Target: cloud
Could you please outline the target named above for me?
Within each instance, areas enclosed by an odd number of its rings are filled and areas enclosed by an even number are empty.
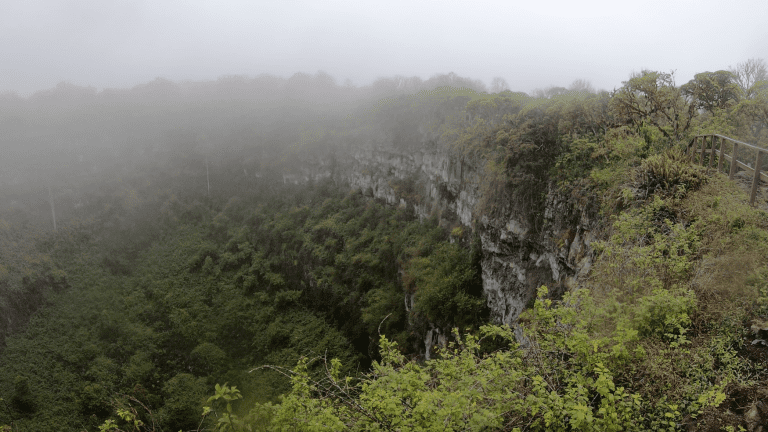
[[[768,15],[768,1],[748,0],[736,6],[714,1],[650,1],[630,3],[599,1],[574,2],[454,1],[239,1],[215,2],[199,0],[11,0],[0,3],[0,22],[5,36],[0,42],[0,89],[27,92],[54,86],[59,80],[100,87],[129,86],[161,76],[171,79],[214,79],[219,75],[271,73],[288,77],[298,71],[312,73],[324,69],[340,80],[350,78],[357,83],[367,83],[380,76],[409,75],[428,76],[451,71],[489,82],[493,76],[504,76],[512,88],[525,91],[549,85],[566,85],[578,78],[590,79],[597,88],[613,88],[641,67],[664,70],[677,69],[681,80],[686,81],[699,71],[721,69],[750,57],[766,57],[768,32],[761,21]]]

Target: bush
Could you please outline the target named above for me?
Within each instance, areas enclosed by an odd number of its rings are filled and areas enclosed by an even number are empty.
[[[163,387],[163,391],[165,398],[165,403],[159,412],[160,423],[164,426],[164,429],[173,430],[181,429],[186,430],[191,430],[197,427],[199,423],[198,419],[204,402],[207,389],[205,382],[205,378],[196,378],[190,374],[182,373],[176,375],[165,383]]]
[[[227,355],[219,347],[212,343],[208,342],[204,342],[196,347],[191,353],[190,358],[190,367],[198,376],[205,376],[216,372],[225,367],[227,360]]]
[[[643,199],[655,194],[666,195],[673,194],[678,197],[682,197],[689,191],[697,189],[707,181],[704,168],[690,164],[686,155],[680,149],[671,149],[662,154],[653,155],[644,160],[634,173],[633,184]]]
[[[16,376],[14,380],[13,393],[10,400],[12,407],[17,411],[24,414],[32,414],[36,409],[35,399],[30,388],[28,376]]]
[[[687,331],[691,324],[690,312],[696,307],[696,299],[693,291],[683,291],[676,293],[663,289],[656,289],[652,295],[641,298],[634,321],[637,331],[643,336],[655,336],[667,340],[679,343],[683,342]]]
[[[763,267],[748,277],[746,281],[746,285],[755,289],[758,293],[757,306],[757,315],[763,318],[768,318],[768,267]]]

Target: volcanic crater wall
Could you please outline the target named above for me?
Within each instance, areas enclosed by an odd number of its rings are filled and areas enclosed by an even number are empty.
[[[491,217],[480,215],[476,212],[481,198],[482,167],[471,164],[436,145],[424,144],[418,148],[406,150],[382,146],[369,146],[336,153],[335,157],[307,165],[301,177],[307,180],[333,176],[335,180],[395,206],[411,206],[419,217],[437,216],[443,225],[467,227],[479,235],[482,246],[482,272],[483,288],[494,322],[512,325],[526,306],[535,296],[537,288],[542,285],[559,292],[576,285],[581,277],[585,276],[592,264],[592,243],[595,238],[596,223],[590,216],[589,206],[559,192],[552,185],[548,188],[543,215],[533,219],[515,203],[505,203],[501,216]],[[437,340],[447,329],[435,329],[427,335]]]

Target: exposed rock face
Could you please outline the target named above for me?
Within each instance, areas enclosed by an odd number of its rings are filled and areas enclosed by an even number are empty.
[[[547,195],[544,214],[532,219],[511,202],[501,217],[490,218],[476,215],[477,204],[481,199],[480,193],[481,169],[452,155],[445,149],[425,145],[417,149],[408,151],[376,147],[353,149],[344,154],[338,154],[333,162],[318,163],[302,176],[307,179],[327,177],[332,168],[334,178],[370,196],[384,200],[391,205],[410,206],[420,218],[436,215],[447,227],[462,225],[475,231],[480,237],[483,251],[482,268],[483,287],[493,319],[498,323],[512,324],[535,295],[538,286],[547,285],[551,291],[561,292],[577,284],[579,279],[587,273],[592,263],[592,250],[590,246],[595,236],[588,203],[576,203],[569,197],[561,196],[551,186]],[[438,329],[425,336],[432,341],[437,341]]]

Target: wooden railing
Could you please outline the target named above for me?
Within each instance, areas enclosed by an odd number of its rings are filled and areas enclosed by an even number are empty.
[[[703,166],[707,166],[711,168],[717,154],[717,171],[722,172],[723,163],[726,159],[730,163],[729,178],[733,180],[738,168],[743,169],[752,175],[752,182],[750,196],[750,204],[754,205],[760,180],[768,181],[768,174],[762,170],[762,162],[767,158],[763,155],[768,153],[768,149],[762,148],[718,134],[696,135],[686,149],[692,163],[696,163],[696,156],[699,155],[699,163]],[[749,154],[750,150],[756,152],[756,157],[754,161],[754,168],[746,163],[737,159],[741,149],[742,154]],[[719,147],[715,146],[719,140]],[[732,151],[727,151],[730,146]]]

